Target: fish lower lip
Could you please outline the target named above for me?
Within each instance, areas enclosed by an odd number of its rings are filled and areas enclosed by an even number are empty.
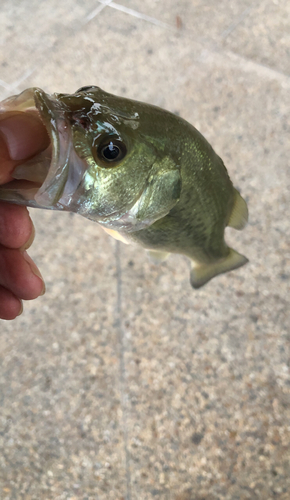
[[[83,167],[80,160],[76,155],[72,146],[71,128],[63,110],[55,98],[47,94],[39,88],[30,88],[18,95],[8,99],[0,104],[0,113],[30,113],[39,119],[40,125],[45,127],[50,141],[49,146],[32,157],[18,164],[12,174],[15,180],[8,183],[0,188],[0,198],[15,202],[20,202],[27,205],[48,208],[66,209],[58,203],[65,192],[65,202],[69,203],[71,194],[74,190],[83,172]],[[70,166],[75,172],[69,172]],[[66,183],[69,177],[71,182]]]
[[[55,102],[45,92],[40,89],[34,89],[34,97],[35,105],[40,115],[42,121],[45,126],[50,137],[51,145],[51,162],[44,181],[35,196],[35,200],[39,205],[48,207],[56,204],[60,198],[64,190],[68,174],[70,150],[72,145],[70,128],[66,120],[63,112],[55,109]]]

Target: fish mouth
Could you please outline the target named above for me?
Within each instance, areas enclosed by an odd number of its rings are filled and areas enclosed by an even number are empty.
[[[28,206],[61,210],[71,210],[71,206],[74,202],[73,197],[87,167],[74,151],[72,131],[66,107],[59,101],[55,95],[50,96],[38,88],[29,88],[19,95],[7,99],[0,104],[0,113],[3,117],[7,113],[28,113],[39,119],[39,127],[45,127],[49,140],[49,145],[43,150],[26,160],[20,162],[14,169],[12,173],[14,180],[0,186],[0,199]]]

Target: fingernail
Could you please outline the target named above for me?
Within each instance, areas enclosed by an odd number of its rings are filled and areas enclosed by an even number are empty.
[[[38,268],[32,259],[25,250],[23,253],[23,257],[24,257],[26,261],[29,265],[33,273],[34,274],[43,280],[43,278]]]
[[[29,238],[20,249],[20,251],[24,252],[26,250],[31,246],[34,240],[35,236],[35,228],[33,223],[31,219],[32,228],[31,233],[31,234]]]
[[[18,313],[17,317],[21,315],[23,312],[23,303],[20,299],[21,304],[21,308],[19,313]]]
[[[38,277],[42,280],[43,284],[43,288],[41,294],[39,295],[43,295],[45,292],[45,285],[44,280],[38,268],[32,259],[28,254],[26,251],[24,251],[23,256],[30,267],[32,272]]]

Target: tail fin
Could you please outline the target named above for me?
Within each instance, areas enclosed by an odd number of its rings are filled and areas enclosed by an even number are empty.
[[[248,259],[234,250],[230,248],[228,256],[223,259],[210,264],[204,264],[198,263],[192,260],[192,267],[190,275],[190,282],[193,288],[197,289],[206,284],[209,280],[218,275],[238,268],[242,266],[248,262]]]

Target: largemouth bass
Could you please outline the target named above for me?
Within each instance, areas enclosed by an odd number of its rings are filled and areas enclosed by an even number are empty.
[[[239,193],[233,186],[223,162],[203,136],[191,125],[181,118],[167,111],[151,105],[115,96],[95,87],[82,87],[75,94],[57,94],[49,95],[39,88],[31,88],[18,95],[7,99],[0,104],[0,113],[33,113],[46,127],[50,140],[48,148],[15,168],[13,174],[14,180],[0,187],[0,199],[14,203],[34,207],[75,212],[101,225],[109,234],[126,243],[135,243],[146,249],[154,261],[161,261],[171,253],[183,254],[191,260],[190,282],[194,288],[198,288],[217,275],[244,265],[248,259],[226,245],[224,231],[227,225],[241,230],[246,224],[248,216],[247,205]]]

